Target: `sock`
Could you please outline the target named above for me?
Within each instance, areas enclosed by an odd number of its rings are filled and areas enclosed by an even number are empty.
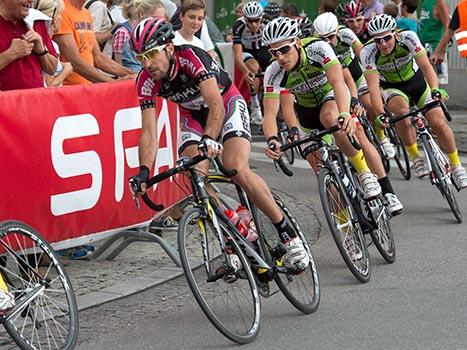
[[[386,136],[383,129],[378,127],[375,127],[375,132],[378,139],[379,140],[381,140],[385,138]]]
[[[385,177],[378,179],[378,181],[381,187],[383,195],[387,193],[390,193],[394,194],[394,191],[390,181],[388,177],[386,175]]]
[[[449,161],[452,167],[458,166],[462,165],[461,164],[458,154],[458,152],[456,149],[454,152],[450,153],[447,154],[449,159]]]
[[[251,97],[251,107],[256,107],[254,108],[260,107],[259,98],[258,100],[258,95],[256,94],[252,94]]]
[[[287,222],[284,217],[277,223],[273,223],[278,232],[279,237],[282,243],[284,243],[296,237],[298,237],[297,236],[294,230]]]
[[[353,156],[348,158],[357,171],[358,174],[361,174],[363,172],[370,172],[370,170],[368,166],[364,157],[363,152],[364,151],[360,150]]]
[[[409,146],[405,146],[409,156],[410,160],[412,160],[416,157],[420,157],[420,153],[419,152],[417,143],[415,143]]]
[[[7,291],[8,291],[8,287],[6,285],[2,276],[0,274],[0,290]]]

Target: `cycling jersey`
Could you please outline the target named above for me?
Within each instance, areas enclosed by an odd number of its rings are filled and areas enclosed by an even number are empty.
[[[182,143],[199,139],[198,135],[202,135],[208,114],[208,107],[201,94],[200,83],[211,78],[215,78],[224,103],[226,114],[224,118],[224,126],[221,137],[223,141],[232,135],[241,137],[250,138],[249,116],[246,104],[237,89],[232,83],[226,72],[203,50],[190,45],[176,46],[173,59],[173,69],[171,77],[156,82],[145,68],[140,72],[136,82],[137,94],[142,110],[155,107],[154,97],[158,96],[163,97],[179,105],[182,135]],[[189,133],[197,134],[191,138]]]
[[[360,33],[356,34],[359,40],[364,44],[371,40],[371,37],[368,31],[368,25],[365,21],[365,23]]]
[[[271,56],[268,51],[267,47],[262,45],[262,32],[266,24],[267,20],[263,19],[259,30],[254,34],[249,28],[244,17],[240,17],[233,25],[233,45],[239,44],[242,45],[243,52],[251,54],[259,63],[263,71],[266,69],[271,60]]]
[[[354,81],[358,84],[357,82],[361,81],[363,73],[359,60],[356,56],[354,52],[353,47],[356,42],[360,43],[359,39],[353,31],[348,28],[343,26],[339,26],[337,34],[338,40],[336,47],[339,59],[342,63],[346,65],[350,72]]]
[[[396,44],[393,52],[387,55],[382,55],[373,40],[364,45],[361,51],[360,58],[365,72],[379,72],[380,81],[390,83],[399,83],[409,81],[415,74],[419,68],[414,58],[427,54],[417,35],[411,31],[402,31],[396,40]]]
[[[325,98],[333,89],[329,83],[326,76],[326,70],[333,65],[339,64],[339,60],[330,44],[317,38],[306,38],[301,40],[302,46],[300,49],[300,59],[298,68],[288,72],[280,66],[277,61],[273,62],[266,70],[264,77],[264,97],[278,98],[281,91],[287,90],[295,96],[298,105],[306,107],[316,107],[325,102]]]

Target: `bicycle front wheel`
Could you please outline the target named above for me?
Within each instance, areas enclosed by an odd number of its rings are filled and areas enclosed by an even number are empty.
[[[227,260],[227,255],[222,250],[219,240],[212,222],[205,218],[200,208],[192,208],[184,213],[179,223],[178,234],[178,242],[180,258],[187,282],[196,300],[205,314],[218,331],[232,341],[242,344],[252,342],[258,334],[260,323],[260,299],[254,277],[249,264],[243,253],[235,241],[231,240],[229,244],[232,250],[238,257],[242,266],[241,270],[229,275],[220,273],[231,265]]]
[[[0,272],[10,291],[15,296],[15,306],[2,317],[2,322],[7,332],[19,347],[24,350],[37,349],[72,349],[76,342],[78,334],[78,311],[75,296],[69,279],[62,265],[50,244],[34,229],[20,222],[14,221],[0,222]]]
[[[310,314],[317,310],[320,300],[320,286],[317,267],[311,249],[308,244],[304,233],[297,221],[279,196],[273,194],[276,203],[280,209],[288,223],[293,227],[297,235],[301,238],[308,253],[310,262],[308,267],[303,271],[297,274],[277,272],[275,280],[280,290],[293,306],[305,314]],[[261,234],[260,243],[263,251],[266,255],[268,264],[273,266],[277,266],[277,261],[284,255],[279,253],[283,247],[278,237],[277,231],[269,219],[262,212],[255,208],[254,215],[258,224],[258,229]]]
[[[442,152],[436,144],[434,148],[429,139],[426,135],[422,135],[422,141],[427,155],[431,164],[432,170],[432,178],[435,184],[443,196],[447,201],[450,208],[458,223],[462,223],[463,219],[456,199],[452,187],[451,180],[446,170],[446,162],[442,160],[443,156],[441,153]]]
[[[377,249],[387,263],[392,263],[396,260],[396,250],[395,243],[390,224],[390,220],[385,207],[383,203],[379,200],[375,202],[377,207],[372,209],[376,212],[375,219],[378,227],[374,230],[370,230],[370,234]]]
[[[361,282],[365,283],[369,281],[371,274],[370,260],[368,250],[364,240],[363,232],[352,205],[346,194],[332,171],[327,168],[322,168],[319,173],[318,182],[320,197],[323,209],[328,225],[339,251],[347,266],[355,277]]]

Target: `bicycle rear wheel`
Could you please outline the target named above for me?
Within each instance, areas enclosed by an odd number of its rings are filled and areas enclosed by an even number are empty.
[[[462,223],[463,219],[456,199],[452,187],[451,179],[446,170],[447,162],[442,159],[443,157],[442,152],[436,144],[432,145],[428,136],[422,134],[422,141],[432,168],[432,172],[431,177],[437,187],[443,196],[447,201],[450,208],[458,223]]]
[[[329,227],[338,249],[346,264],[352,273],[360,282],[365,283],[369,281],[371,274],[371,268],[368,250],[364,240],[363,232],[352,205],[346,194],[332,171],[327,168],[322,168],[319,173],[318,180],[319,193],[324,213]]]
[[[68,277],[61,263],[49,243],[36,231],[23,223],[15,221],[0,222],[0,271],[10,291],[15,297],[15,306],[2,317],[2,322],[7,332],[21,349],[72,349],[76,342],[78,334],[78,309],[72,286]]]
[[[390,141],[394,146],[396,151],[395,156],[395,160],[398,167],[404,179],[410,180],[411,176],[410,161],[407,151],[394,126],[392,126],[387,129],[387,134]]]
[[[390,224],[390,220],[385,207],[381,200],[378,199],[371,203],[375,206],[372,208],[373,212],[373,216],[377,224],[377,228],[375,230],[371,230],[370,234],[377,249],[387,263],[392,263],[396,260],[396,250],[395,243]]]
[[[227,262],[226,255],[222,250],[214,228],[211,221],[205,218],[200,208],[192,208],[185,212],[179,222],[178,237],[179,254],[186,279],[196,300],[205,314],[218,331],[231,340],[241,344],[252,342],[259,332],[260,320],[260,299],[254,277],[249,264],[236,242],[232,239],[229,244],[233,251],[238,257],[243,267],[240,271],[227,275],[220,274],[221,269],[226,269],[231,265]],[[217,272],[218,278],[212,278]]]
[[[292,226],[297,235],[301,238],[308,253],[310,264],[305,270],[297,274],[285,273],[276,273],[275,280],[279,288],[292,305],[305,314],[310,314],[317,310],[320,300],[320,286],[317,266],[307,241],[305,235],[300,226],[290,211],[278,195],[272,194],[281,211],[286,219]],[[283,246],[280,241],[276,230],[269,218],[260,211],[254,206],[254,216],[258,224],[258,230],[261,233],[259,243],[265,253],[267,263],[273,266],[277,266],[277,260],[281,258],[285,252]]]

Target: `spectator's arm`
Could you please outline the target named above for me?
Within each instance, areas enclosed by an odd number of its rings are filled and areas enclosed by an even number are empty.
[[[449,9],[447,5],[445,0],[437,0],[435,5],[438,11],[439,15],[439,19],[442,23],[446,31],[448,29],[450,20],[449,15]]]
[[[101,72],[81,59],[80,55],[79,50],[76,43],[71,34],[60,34],[54,36],[54,40],[56,41],[60,48],[61,55],[69,62],[72,64],[74,71],[82,76],[87,79],[93,82],[104,82],[113,80],[111,77]],[[97,42],[95,45],[97,46]]]
[[[250,71],[246,65],[243,60],[243,48],[241,44],[234,44],[233,47],[235,64],[238,68],[240,70],[246,75],[250,73]]]
[[[61,86],[63,82],[73,71],[73,70],[72,66],[70,62],[64,62],[63,65],[63,70],[57,75],[46,75],[45,78],[46,83],[47,87],[54,87]]]
[[[108,40],[112,38],[112,33],[109,29],[109,31],[99,32],[95,32],[96,41],[97,41],[99,45],[103,44],[104,43]]]
[[[121,65],[123,65],[122,59],[122,55],[123,54],[114,52],[114,55],[113,60],[117,63]]]
[[[449,43],[454,34],[454,30],[450,28],[446,29],[448,30],[445,30],[444,34],[439,43],[432,54],[430,56],[430,60],[432,63],[443,62],[446,58],[446,51]]]
[[[106,55],[101,52],[96,41],[93,48],[93,54],[95,67],[100,69],[105,72],[116,76],[121,77],[128,75],[132,75],[135,73],[131,69],[124,67],[113,60]]]
[[[58,61],[57,57],[56,57],[50,53],[40,56],[38,56],[41,65],[42,71],[46,73],[51,75],[55,73],[57,67]],[[44,45],[44,49],[45,51],[45,47]]]

